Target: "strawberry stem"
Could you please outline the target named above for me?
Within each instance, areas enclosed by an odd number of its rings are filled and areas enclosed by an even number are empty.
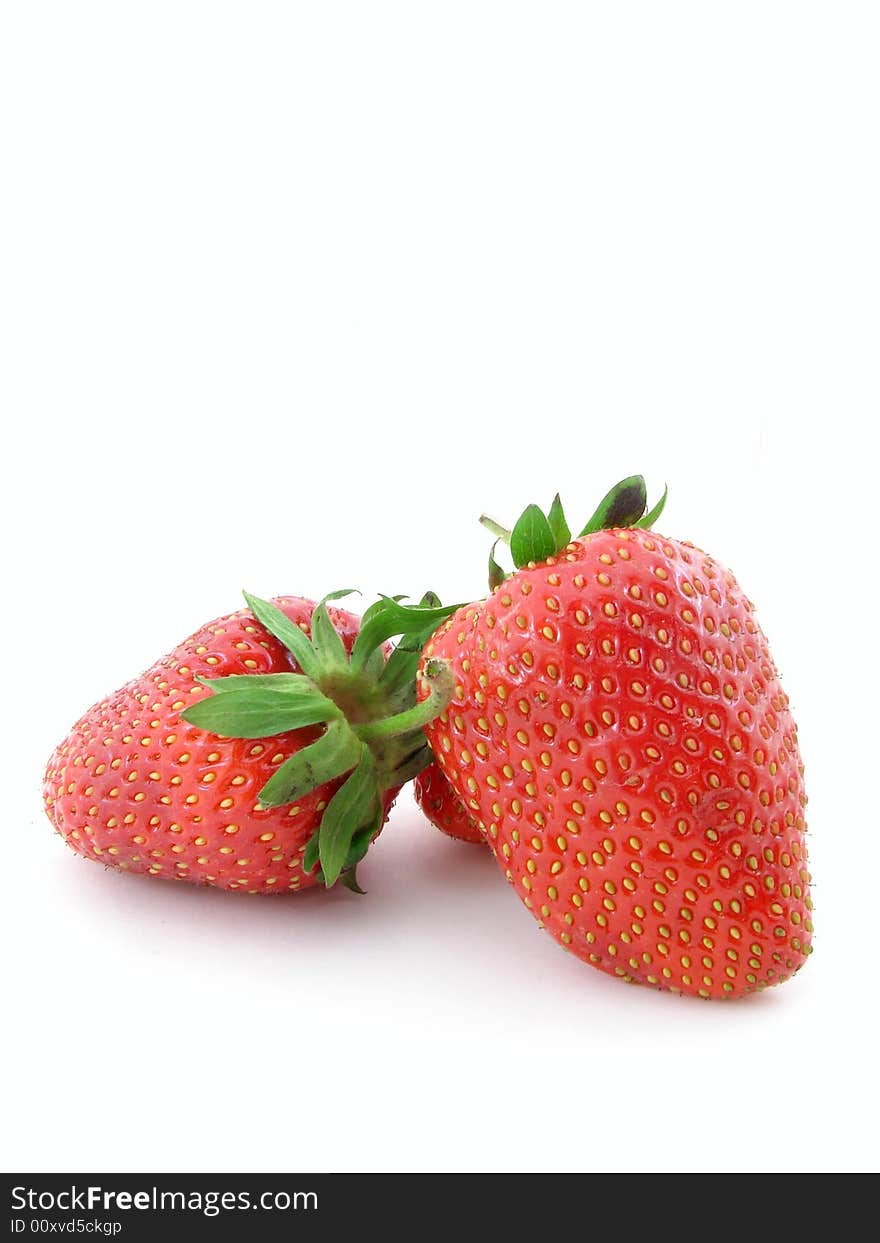
[[[479,520],[481,524],[486,529],[497,539],[509,544],[511,536],[511,531],[484,513]]]
[[[381,718],[355,727],[355,732],[362,741],[397,738],[420,730],[438,716],[451,701],[454,690],[454,679],[447,661],[431,660],[424,667],[424,677],[429,686],[428,696],[422,701],[409,709],[391,716]]]

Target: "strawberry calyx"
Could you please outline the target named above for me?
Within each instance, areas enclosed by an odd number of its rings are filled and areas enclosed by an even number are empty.
[[[415,679],[422,647],[436,627],[460,606],[444,607],[433,593],[427,593],[417,605],[402,606],[400,597],[382,597],[365,612],[350,655],[330,617],[326,603],[351,593],[347,589],[329,594],[314,608],[309,635],[271,602],[243,593],[253,616],[290,652],[296,671],[196,679],[211,693],[180,714],[191,725],[225,738],[268,738],[302,728],[324,726],[317,738],[285,759],[257,795],[261,807],[276,807],[292,803],[324,783],[345,778],[325,807],[319,827],[308,842],[302,865],[307,873],[319,867],[319,879],[329,888],[339,880],[359,893],[355,869],[384,821],[386,795],[417,775],[434,760],[422,728],[445,708],[453,694],[453,681],[446,662],[432,661],[421,672],[429,691],[418,703]],[[399,637],[390,654],[385,650],[389,639]]]
[[[515,568],[519,569],[542,562],[564,550],[571,541],[572,535],[558,492],[546,513],[536,504],[529,504],[510,529],[484,514],[479,522],[496,537],[489,554],[489,586],[492,591],[510,576],[497,562],[495,554],[499,543],[507,545]],[[630,527],[649,529],[662,513],[667,498],[668,488],[649,511],[644,476],[635,475],[621,480],[608,491],[578,535],[578,540],[600,530]]]

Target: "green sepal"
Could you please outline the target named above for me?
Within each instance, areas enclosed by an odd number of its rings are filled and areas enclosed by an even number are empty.
[[[508,575],[498,563],[495,558],[495,551],[500,540],[496,539],[491,548],[488,560],[488,580],[490,591],[493,591],[505,581]]]
[[[400,692],[409,693],[415,680],[420,658],[420,648],[409,649],[401,643],[395,649],[385,663],[380,676],[380,684],[391,700]]]
[[[359,884],[357,878],[357,869],[360,863],[366,855],[374,839],[381,827],[384,816],[384,809],[381,802],[377,805],[375,818],[364,828],[357,830],[353,836],[349,848],[345,863],[339,878],[340,882],[353,892],[363,896],[366,892]]]
[[[274,807],[293,802],[319,786],[340,776],[354,768],[360,759],[362,744],[345,720],[339,719],[331,722],[319,739],[288,758],[263,787],[258,795],[259,801],[264,807]]]
[[[359,884],[357,878],[357,869],[355,864],[353,867],[343,869],[339,878],[340,882],[348,889],[352,892],[358,895],[364,896],[366,892]]]
[[[357,831],[352,838],[345,864],[339,878],[340,882],[353,893],[363,896],[366,892],[360,885],[357,878],[357,867],[366,855],[374,838],[381,827],[384,811],[380,804],[374,821],[366,828]]]
[[[439,623],[434,620],[427,620],[423,630],[413,629],[403,632],[395,650],[401,649],[407,651],[420,651],[427,639]],[[434,613],[439,610],[445,613],[451,613],[458,605],[446,610],[443,606],[440,599],[435,592],[428,590],[422,597],[416,606],[400,606],[404,608],[410,607],[422,611],[419,616],[432,618]],[[400,604],[404,596],[391,597],[395,604]]]
[[[645,513],[647,499],[644,476],[636,475],[625,479],[616,484],[605,496],[581,532],[579,538],[605,529],[634,526],[640,521]]]
[[[393,708],[397,711],[408,705],[400,700],[411,698],[422,650],[436,629],[438,623],[431,621],[421,629],[403,635],[384,665],[379,678],[380,684],[391,699]],[[429,591],[424,594],[417,607],[421,609],[436,609],[442,607],[438,596],[433,592]],[[396,603],[404,597],[396,597]]]
[[[311,643],[322,672],[325,674],[348,666],[348,654],[342,639],[329,617],[325,598],[315,607],[311,621]]]
[[[337,589],[325,594],[322,598],[321,603],[333,602],[351,595],[361,595],[360,590],[353,588],[347,588],[343,589]]]
[[[330,888],[337,880],[346,862],[353,837],[356,832],[373,824],[376,819],[377,807],[381,810],[378,788],[376,763],[368,747],[363,745],[356,767],[324,809],[318,837],[319,857],[325,885]]]
[[[571,539],[571,531],[564,513],[559,493],[556,493],[547,516],[555,544],[554,553],[562,551],[569,543]]]
[[[409,690],[414,681],[421,650],[436,627],[436,623],[430,622],[423,630],[404,634],[386,660],[382,645],[378,646],[365,661],[364,672],[376,677],[385,692],[393,697],[397,690],[405,688]],[[385,599],[391,599],[396,605],[405,599],[404,594],[390,597],[383,597],[366,611],[362,620],[362,625],[385,608]],[[423,596],[416,607],[422,609],[442,608],[439,596],[429,589]],[[392,704],[396,708],[400,705]]]
[[[319,861],[319,848],[318,844],[320,829],[316,829],[308,841],[304,852],[301,866],[304,874],[311,873]]]
[[[650,529],[660,516],[665,506],[668,493],[668,485],[666,485],[662,496],[652,509],[641,519],[634,525],[643,529]]]
[[[286,675],[278,674],[259,678],[260,685],[242,687],[237,684],[257,680],[244,676],[227,679],[236,683],[234,688],[224,687],[218,692],[193,704],[181,713],[182,718],[192,725],[221,737],[255,739],[271,737],[306,726],[332,721],[341,715],[338,707],[305,678],[293,687],[283,681]],[[276,687],[265,684],[269,677],[282,681],[283,685]],[[210,680],[222,684],[227,678]]]
[[[406,599],[406,594],[399,594],[390,596],[382,595],[365,610],[361,618],[360,626],[361,628],[377,614],[382,612],[386,607],[386,601],[390,598],[395,604]]]
[[[235,693],[257,689],[266,689],[295,692],[315,687],[314,681],[302,674],[278,672],[261,674],[234,674],[216,678],[209,678],[197,675],[194,680],[218,694]]]
[[[461,605],[427,608],[413,605],[405,606],[390,597],[381,597],[384,605],[368,612],[353,646],[350,665],[354,671],[363,669],[371,653],[394,635],[409,635],[423,633],[429,627],[435,627],[458,609]]]
[[[380,800],[377,805],[374,817],[365,827],[357,830],[352,837],[349,847],[343,871],[355,868],[365,857],[372,842],[381,827],[384,816],[384,808]]]
[[[424,744],[424,734],[420,731],[413,739],[413,750],[409,755],[400,760],[395,769],[395,783],[402,785],[413,779],[417,776],[435,761],[433,753],[428,745]]]
[[[320,664],[311,643],[305,633],[274,604],[244,592],[244,596],[256,619],[291,652],[303,673],[314,679],[320,673]]]
[[[366,659],[363,672],[371,679],[380,680],[386,664],[385,653],[382,646],[378,646]]]
[[[553,533],[547,517],[537,505],[531,504],[523,512],[513,527],[510,539],[510,550],[515,566],[521,568],[531,562],[535,563],[544,561],[557,551]]]

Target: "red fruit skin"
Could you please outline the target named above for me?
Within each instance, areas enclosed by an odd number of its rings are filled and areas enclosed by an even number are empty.
[[[195,681],[196,675],[215,678],[233,674],[287,672],[298,668],[291,654],[245,609],[205,625],[139,677],[90,709],[50,757],[43,784],[47,815],[68,844],[85,857],[132,872],[251,893],[277,894],[314,886],[317,868],[304,875],[301,854],[320,821],[322,810],[343,779],[324,784],[291,806],[263,810],[256,801],[259,791],[281,762],[319,736],[320,726],[292,731],[267,740],[223,739],[181,721],[180,712],[209,691]],[[298,597],[280,597],[273,602],[308,634],[315,603]],[[329,614],[349,651],[359,628],[358,616],[330,607]],[[392,789],[385,798],[386,818],[398,790]]]
[[[470,843],[483,844],[484,838],[478,824],[450,784],[438,764],[433,763],[414,779],[414,792],[416,801],[429,821],[447,836]]]
[[[812,927],[805,839],[803,771],[794,721],[752,606],[729,571],[691,545],[636,529],[604,531],[574,542],[554,558],[514,574],[485,601],[460,609],[432,639],[424,654],[449,660],[457,683],[452,705],[425,730],[444,773],[482,827],[505,875],[538,921],[568,950],[606,972],[651,986],[708,998],[735,997],[783,981],[800,968],[810,951]]]

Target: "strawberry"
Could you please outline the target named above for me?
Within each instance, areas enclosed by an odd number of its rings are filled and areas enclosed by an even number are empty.
[[[478,824],[471,815],[466,805],[455,792],[438,764],[432,763],[414,779],[414,792],[416,801],[430,822],[442,832],[453,838],[472,843],[480,843],[484,840]]]
[[[89,710],[50,757],[43,792],[48,816],[68,844],[85,856],[129,871],[255,893],[275,893],[342,881],[356,889],[355,867],[382,826],[399,787],[432,759],[421,731],[425,707],[416,706],[415,669],[423,636],[449,611],[429,604],[403,611],[394,600],[382,599],[360,619],[345,611],[291,596],[269,602],[246,596],[249,607],[207,624],[141,675]],[[386,641],[394,633],[409,635],[389,654]],[[434,700],[439,705],[450,690],[437,685]]]
[[[753,607],[730,572],[693,545],[650,533],[664,501],[647,514],[643,479],[634,477],[613,488],[579,536],[572,540],[557,496],[548,515],[531,505],[511,532],[486,521],[498,538],[508,540],[516,571],[507,577],[490,555],[491,597],[455,612],[426,645],[425,659],[448,661],[456,681],[452,703],[425,730],[443,772],[485,834],[501,868],[535,918],[559,943],[585,961],[624,979],[706,998],[733,997],[784,981],[802,966],[810,950],[812,928],[805,840],[803,772],[795,724]]]

